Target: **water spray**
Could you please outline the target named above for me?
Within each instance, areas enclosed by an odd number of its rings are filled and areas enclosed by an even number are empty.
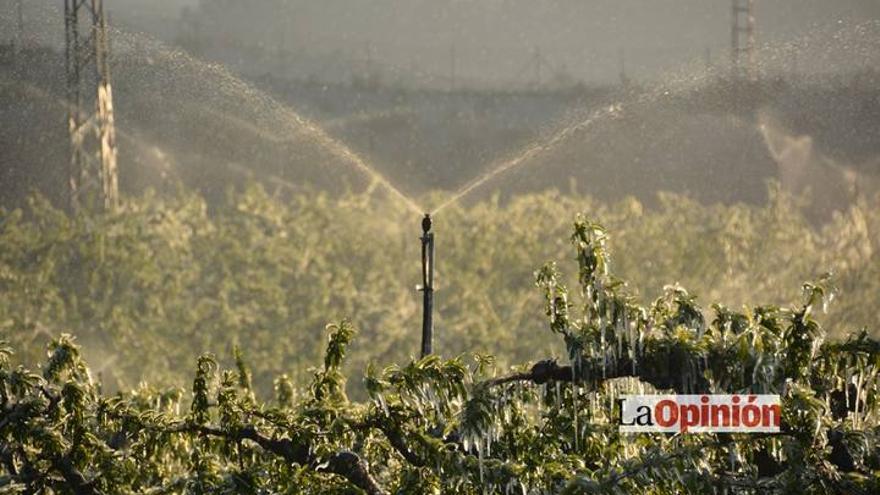
[[[423,318],[421,352],[421,357],[425,357],[433,353],[432,347],[433,341],[433,320],[432,316],[433,304],[433,279],[434,257],[434,235],[431,231],[432,227],[432,219],[430,213],[425,213],[421,223],[423,234],[421,238],[422,248],[421,254],[422,272],[422,284],[419,290],[423,292]]]

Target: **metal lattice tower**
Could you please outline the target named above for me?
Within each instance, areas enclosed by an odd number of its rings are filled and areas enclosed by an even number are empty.
[[[70,142],[69,190],[71,209],[77,209],[83,207],[102,208],[107,211],[115,209],[118,203],[118,183],[117,152],[114,121],[114,114],[109,62],[109,43],[102,0],[65,0],[66,68],[68,119]]]
[[[732,67],[735,75],[752,80],[757,78],[755,54],[756,40],[755,42],[756,21],[754,13],[754,0],[732,0]]]
[[[24,46],[24,33],[25,29],[24,22],[24,9],[23,4],[24,0],[17,0],[16,7],[17,20],[16,39],[16,51],[21,52]]]

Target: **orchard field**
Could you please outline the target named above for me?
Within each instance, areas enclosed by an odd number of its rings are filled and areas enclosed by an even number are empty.
[[[0,213],[0,493],[659,493],[877,493],[880,468],[877,387],[880,346],[873,340],[880,285],[878,198],[864,199],[820,226],[803,218],[798,199],[771,189],[767,206],[705,206],[681,196],[663,195],[654,209],[632,200],[611,204],[549,193],[446,209],[437,219],[437,355],[416,360],[419,333],[417,221],[368,195],[305,193],[283,200],[252,184],[211,209],[197,194],[128,199],[116,214],[69,216],[35,195],[29,209]],[[783,397],[781,434],[621,435],[616,426],[615,398],[624,393],[660,390],[688,393],[775,393]]]
[[[210,208],[198,195],[187,193],[164,199],[152,196],[129,200],[116,215],[71,217],[35,196],[29,209],[3,212],[0,233],[0,335],[17,350],[16,362],[39,363],[47,344],[61,333],[73,334],[106,390],[131,389],[143,379],[160,385],[187,386],[191,362],[203,352],[212,352],[226,362],[237,344],[252,364],[256,390],[268,395],[276,376],[287,373],[296,382],[309,379],[324,350],[324,325],[348,317],[362,335],[350,350],[347,370],[359,373],[370,363],[401,363],[419,352],[420,325],[418,218],[367,194],[336,197],[321,193],[274,197],[255,184]],[[534,272],[547,261],[557,260],[570,286],[577,281],[569,242],[571,223],[579,211],[605,226],[610,233],[614,271],[639,303],[648,305],[677,283],[708,308],[716,302],[738,311],[743,305],[788,304],[800,297],[801,284],[831,274],[837,297],[820,316],[830,335],[838,338],[865,328],[876,337],[876,310],[880,305],[880,198],[863,200],[823,225],[812,224],[799,213],[798,199],[772,189],[767,206],[703,205],[679,195],[660,195],[660,207],[650,209],[631,199],[612,204],[550,193],[451,208],[434,218],[437,236],[437,349],[445,358],[471,352],[495,355],[501,367],[565,353],[564,345],[547,338],[540,294],[534,287]],[[355,381],[347,392],[364,399],[362,385]]]

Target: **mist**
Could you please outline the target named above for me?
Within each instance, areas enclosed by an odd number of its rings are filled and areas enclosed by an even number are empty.
[[[416,74],[421,83],[438,83],[449,76],[453,59],[462,85],[515,85],[536,72],[529,65],[536,53],[545,59],[544,78],[565,75],[590,83],[618,81],[622,64],[631,78],[656,79],[659,75],[691,60],[725,63],[729,57],[731,8],[728,1],[674,0],[637,0],[580,2],[568,0],[413,1],[385,0],[366,2],[335,0],[324,2],[265,0],[245,4],[233,2],[139,2],[131,0],[107,5],[120,22],[171,39],[189,36],[192,32],[211,33],[217,43],[233,40],[266,49],[289,51],[296,62],[308,66],[291,71],[310,70],[319,77],[339,77],[331,66],[337,64],[356,70],[356,66],[371,63],[388,78],[408,78]],[[880,18],[880,5],[870,0],[820,1],[774,0],[757,2],[758,38],[761,45],[809,40],[814,30],[840,23],[852,24]],[[862,64],[859,55],[844,49],[834,54],[836,64]],[[829,68],[804,56],[799,69],[807,71],[824,71]]]

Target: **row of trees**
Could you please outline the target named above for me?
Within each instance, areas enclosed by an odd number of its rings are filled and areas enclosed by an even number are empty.
[[[246,359],[236,348],[229,370],[207,353],[196,360],[195,377],[188,391],[140,386],[126,393],[104,394],[69,335],[52,340],[47,360],[37,371],[13,366],[12,348],[3,344],[0,353],[0,490],[11,493],[70,493],[80,495],[111,493],[566,493],[876,493],[880,488],[880,453],[877,392],[880,345],[863,333],[827,343],[817,317],[834,292],[826,279],[803,286],[803,300],[788,307],[765,305],[732,310],[718,304],[706,312],[684,288],[670,287],[650,305],[639,305],[624,283],[611,274],[604,228],[579,218],[571,238],[577,264],[575,291],[569,291],[555,263],[545,265],[535,276],[543,297],[545,323],[567,351],[561,362],[549,359],[503,372],[491,356],[479,354],[445,360],[436,355],[379,370],[371,365],[362,376],[367,398],[359,402],[348,399],[343,363],[355,333],[348,320],[327,328],[323,360],[300,385],[283,376],[274,380],[274,399],[259,400]],[[620,434],[615,423],[614,400],[620,393],[668,389],[681,393],[776,393],[783,396],[782,433],[777,435],[717,434],[708,435]]]
[[[419,297],[413,287],[419,280],[419,220],[368,194],[336,197],[306,193],[279,199],[254,186],[210,210],[197,194],[127,200],[119,214],[70,217],[36,197],[28,210],[0,212],[0,337],[17,349],[16,362],[37,363],[50,340],[65,332],[75,335],[106,390],[132,389],[142,378],[165,385],[187,386],[186,365],[202,352],[211,351],[229,366],[232,348],[237,344],[253,363],[254,387],[264,397],[270,396],[274,377],[285,373],[301,384],[323,351],[322,330],[326,322],[350,317],[363,336],[351,349],[347,371],[361,372],[370,362],[401,363],[418,352]],[[680,196],[663,196],[657,209],[647,209],[634,199],[613,204],[549,194],[522,196],[507,203],[490,202],[446,209],[436,219],[437,243],[436,348],[445,357],[472,352],[496,355],[503,366],[567,353],[565,347],[537,330],[544,323],[535,310],[542,302],[533,285],[532,270],[549,259],[562,260],[562,267],[573,266],[566,242],[572,211],[587,211],[614,232],[617,274],[628,281],[635,301],[648,302],[664,295],[663,286],[677,281],[704,300],[721,301],[731,307],[759,303],[782,304],[795,298],[801,283],[831,270],[842,299],[828,309],[829,332],[838,336],[870,324],[880,298],[880,200],[864,201],[820,228],[808,224],[792,198],[774,193],[768,206],[704,206]],[[347,392],[360,399],[367,397],[360,381],[352,381]],[[572,285],[577,279],[570,275],[562,281]]]

